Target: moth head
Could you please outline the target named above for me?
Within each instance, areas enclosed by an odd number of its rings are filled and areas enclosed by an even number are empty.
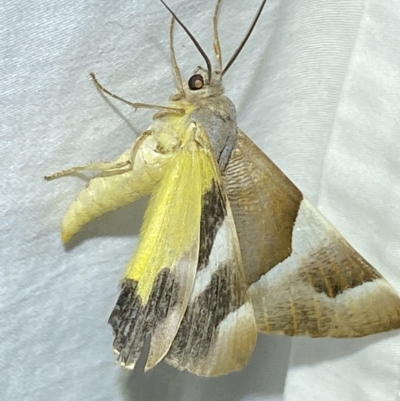
[[[183,97],[189,98],[204,98],[223,94],[222,78],[236,59],[240,53],[251,34],[265,5],[267,0],[262,0],[260,7],[246,35],[223,69],[222,64],[222,54],[220,45],[217,25],[221,0],[217,1],[213,19],[214,23],[214,50],[219,63],[219,69],[213,71],[209,57],[207,55],[193,35],[189,30],[163,0],[160,1],[172,15],[170,30],[170,44],[172,60],[172,66],[178,86],[178,93],[172,97],[177,100]],[[175,21],[182,27],[205,61],[207,70],[198,66],[186,84],[183,83],[180,71],[177,62],[174,47],[174,38],[173,31]]]
[[[186,99],[195,98],[206,98],[208,97],[222,95],[224,91],[222,83],[222,76],[220,70],[216,70],[211,72],[211,80],[208,72],[209,71],[199,66],[194,70],[187,83],[182,86],[184,91]]]

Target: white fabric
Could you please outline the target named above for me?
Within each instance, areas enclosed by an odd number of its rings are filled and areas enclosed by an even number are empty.
[[[210,381],[177,371],[163,364],[147,374],[142,373],[143,358],[136,371],[129,374],[113,364],[112,335],[107,320],[118,294],[118,282],[135,247],[145,201],[111,214],[88,226],[65,250],[60,242],[59,227],[63,215],[86,181],[72,176],[47,184],[41,177],[69,166],[116,158],[149,125],[152,113],[107,100],[98,93],[87,74],[93,70],[107,88],[128,99],[158,103],[166,101],[174,86],[169,65],[168,34],[170,15],[157,0],[84,1],[50,0],[39,2],[16,0],[3,3],[1,17],[1,138],[0,159],[2,163],[0,305],[0,383],[1,399],[14,401],[123,400],[283,400],[287,401],[310,400],[398,400],[400,387],[400,344],[398,332],[353,340],[322,340],[261,337],[249,367],[242,372]],[[237,105],[239,125],[255,140],[352,243],[400,292],[400,143],[399,139],[400,99],[400,3],[396,0],[270,0],[250,41],[225,78],[227,93]],[[225,0],[220,23],[225,62],[243,36],[260,1]],[[214,1],[194,2],[170,0],[170,4],[211,55],[211,17]],[[177,35],[178,56],[186,78],[202,59],[180,29]]]

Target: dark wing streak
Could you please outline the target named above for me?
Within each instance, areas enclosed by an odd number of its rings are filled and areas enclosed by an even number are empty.
[[[137,293],[137,283],[131,279],[125,279],[122,285],[122,289],[116,305],[109,319],[109,323],[113,328],[115,336],[113,347],[115,351],[118,355],[117,360],[122,366],[133,369],[137,360],[139,357],[145,341],[148,334],[153,332],[156,324],[166,318],[170,309],[173,308],[177,300],[178,284],[174,278],[174,273],[167,269],[163,269],[159,274],[154,284],[147,304],[143,305],[140,297]]]

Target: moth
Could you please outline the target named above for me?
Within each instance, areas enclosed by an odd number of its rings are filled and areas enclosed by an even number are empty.
[[[225,95],[222,80],[250,36],[265,5],[263,0],[247,34],[224,68],[217,27],[221,1],[217,1],[214,16],[214,47],[219,67],[213,71],[210,60],[191,33],[165,3],[161,1],[172,14],[170,33],[172,67],[177,83],[177,90],[166,106],[130,102],[108,91],[91,75],[98,88],[107,94],[136,108],[157,108],[152,124],[117,161],[70,168],[44,178],[50,180],[88,169],[99,171],[70,207],[62,223],[62,240],[67,242],[88,223],[106,213],[133,202],[146,195],[151,195],[140,236],[138,248],[128,265],[118,300],[109,320],[115,335],[113,347],[122,366],[133,369],[147,339],[151,342],[145,370],[151,369],[162,360],[175,367],[202,376],[218,376],[244,368],[252,354],[259,333],[324,337],[357,337],[400,328],[400,298],[380,273],[355,251],[268,157],[237,127],[235,106]],[[173,32],[175,22],[180,24],[205,60],[206,68],[198,67],[188,81],[184,83],[175,57]]]

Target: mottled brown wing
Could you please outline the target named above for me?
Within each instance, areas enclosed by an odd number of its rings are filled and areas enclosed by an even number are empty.
[[[366,260],[361,257],[317,210],[306,200],[295,186],[277,167],[243,132],[239,131],[237,146],[224,174],[241,247],[244,268],[255,312],[258,330],[262,332],[279,334],[342,337],[355,337],[400,328],[400,298],[387,282]]]
[[[230,201],[241,248],[243,262],[247,279],[249,285],[258,280],[261,276],[290,255],[292,248],[291,239],[293,227],[303,195],[285,175],[240,129],[238,133],[237,144],[232,154],[224,173],[228,197]]]

